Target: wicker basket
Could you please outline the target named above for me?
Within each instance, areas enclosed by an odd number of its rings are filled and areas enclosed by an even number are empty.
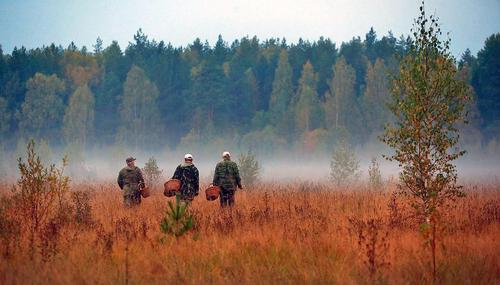
[[[171,179],[164,183],[164,195],[168,197],[172,197],[176,195],[177,192],[179,192],[181,185],[181,181],[177,179]]]
[[[206,195],[206,199],[209,201],[212,201],[218,199],[220,195],[221,190],[220,187],[216,186],[211,186],[205,190]]]
[[[140,189],[140,193],[143,198],[146,198],[150,196],[151,194],[150,188],[149,187],[145,187]]]

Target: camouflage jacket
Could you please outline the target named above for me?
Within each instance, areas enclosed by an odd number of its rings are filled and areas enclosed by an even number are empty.
[[[139,184],[144,184],[144,179],[141,171],[140,168],[136,167],[132,168],[128,166],[125,166],[119,173],[117,180],[117,182],[119,186],[122,190],[127,186],[138,190],[139,188]]]
[[[238,187],[241,188],[241,180],[237,164],[229,159],[225,159],[218,163],[215,169],[213,181],[213,184],[229,190],[229,189],[234,190]]]
[[[173,179],[177,179],[181,181],[181,193],[184,195],[193,195],[198,194],[199,190],[199,173],[197,168],[191,163],[181,163],[176,169],[172,178]]]

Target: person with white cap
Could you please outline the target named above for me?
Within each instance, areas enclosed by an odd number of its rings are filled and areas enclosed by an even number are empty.
[[[140,188],[145,187],[144,180],[142,173],[139,167],[135,166],[135,162],[136,158],[128,157],[126,161],[127,166],[122,169],[119,173],[117,180],[119,187],[123,190],[124,204],[129,207],[132,206],[137,205],[141,203],[141,199]]]
[[[193,163],[193,155],[187,153],[184,157],[184,163],[181,163],[176,169],[171,179],[177,179],[181,181],[181,185],[180,192],[181,200],[185,202],[189,202],[193,201],[194,197],[198,195],[199,191],[199,172]]]
[[[236,163],[231,160],[231,155],[228,151],[224,151],[222,155],[223,160],[217,164],[214,172],[213,185],[221,187],[221,192],[220,199],[221,207],[233,206],[235,201],[234,196],[236,188],[242,189],[241,180],[238,167]]]

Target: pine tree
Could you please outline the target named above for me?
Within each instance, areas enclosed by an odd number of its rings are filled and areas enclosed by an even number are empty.
[[[94,54],[100,54],[103,50],[103,41],[99,36],[96,40],[96,42],[93,46],[94,50]]]
[[[213,55],[215,63],[216,64],[222,65],[226,60],[230,51],[228,47],[227,48],[227,44],[223,39],[221,35],[219,35],[216,43],[213,49]]]
[[[480,129],[483,119],[480,112],[478,108],[477,95],[473,87],[470,85],[472,77],[472,68],[470,64],[474,65],[473,59],[469,59],[463,62],[460,68],[460,63],[459,66],[458,74],[457,78],[465,82],[469,91],[469,102],[466,107],[467,119],[467,123],[462,123],[458,125],[462,138],[461,145],[471,147],[475,147],[480,148],[483,140],[483,134]]]
[[[124,92],[119,110],[122,123],[118,136],[118,140],[129,143],[135,148],[154,145],[158,143],[158,134],[161,134],[160,114],[157,103],[158,91],[154,83],[150,82],[143,70],[138,67],[133,65],[128,74],[124,86]]]
[[[365,36],[365,39],[364,44],[366,48],[366,54],[368,58],[371,62],[374,62],[376,58],[375,45],[377,42],[377,35],[373,27],[371,27],[369,31]]]
[[[352,37],[351,41],[342,43],[339,53],[339,55],[345,59],[346,63],[350,65],[354,69],[355,73],[355,86],[354,88],[356,96],[360,95],[363,89],[365,84],[364,80],[365,80],[366,67],[368,62],[368,59],[365,54],[365,47],[363,43],[359,37]]]
[[[382,130],[384,125],[389,122],[390,117],[390,113],[386,105],[390,99],[387,76],[388,77],[386,68],[382,60],[377,58],[373,65],[369,63],[366,75],[366,87],[363,98],[363,113],[366,120],[366,125],[371,133],[377,133]]]
[[[86,148],[88,140],[93,134],[94,128],[94,118],[95,100],[93,94],[86,84],[77,88],[70,98],[68,106],[67,106],[63,120],[63,133],[67,143],[74,143],[80,146],[84,151]]]
[[[281,50],[279,58],[278,65],[275,71],[274,79],[272,87],[272,91],[269,104],[269,110],[272,124],[275,126],[279,134],[284,135],[290,132],[291,115],[289,109],[290,103],[293,96],[292,69],[288,61],[288,54],[286,50]]]
[[[474,68],[472,79],[472,83],[477,93],[477,102],[478,108],[484,119],[483,124],[484,132],[489,138],[500,137],[500,83],[500,33],[495,33],[486,39],[483,49],[478,52],[477,59],[478,68]]]
[[[248,131],[250,127],[251,121],[254,113],[256,112],[258,103],[259,95],[259,86],[253,71],[250,67],[245,72],[243,80],[243,85],[241,97],[236,104],[241,124],[241,129],[244,131]]]
[[[312,64],[308,61],[303,67],[302,75],[299,82],[299,88],[296,97],[296,102],[294,107],[295,115],[295,123],[297,134],[299,135],[307,131],[310,131],[320,127],[323,119],[323,114],[316,89],[317,81],[317,74],[314,72]]]
[[[162,233],[178,238],[182,236],[190,231],[192,231],[195,226],[195,220],[192,214],[188,212],[189,204],[190,203],[182,202],[179,195],[177,194],[175,206],[172,201],[168,201],[168,207],[160,223],[160,229]]]
[[[8,103],[6,99],[2,97],[0,97],[0,135],[5,136],[10,129],[11,121],[11,112],[10,112],[8,107]]]
[[[338,51],[334,42],[333,43],[330,39],[326,39],[320,36],[319,40],[313,43],[310,53],[309,58],[315,69],[318,74],[318,81],[317,92],[321,95],[326,93],[329,87],[328,84],[333,75],[332,67],[335,63],[337,58]]]
[[[236,103],[234,97],[227,97],[227,79],[221,66],[212,65],[205,60],[191,70],[191,84],[188,103],[192,112],[197,115],[190,117],[191,129],[196,133],[206,135],[206,127],[212,123],[218,128],[226,132],[235,127],[234,122],[234,117],[235,113],[233,109]]]
[[[105,144],[110,144],[114,142],[116,134],[120,121],[120,117],[116,115],[118,112],[120,94],[122,94],[123,85],[120,81],[117,75],[113,72],[107,72],[103,75],[101,83],[95,91],[95,137],[99,139],[98,142]]]
[[[330,84],[330,91],[326,94],[325,111],[325,121],[328,128],[336,131],[343,129],[347,131],[347,135],[359,136],[362,132],[363,126],[362,128],[361,113],[356,100],[355,85],[355,79],[356,75],[354,70],[351,66],[347,64],[344,58],[340,57],[334,66],[334,75]]]

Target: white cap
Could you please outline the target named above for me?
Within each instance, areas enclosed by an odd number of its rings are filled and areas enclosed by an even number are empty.
[[[230,157],[231,156],[229,152],[228,151],[224,151],[222,155],[224,157]]]
[[[185,154],[184,159],[187,160],[192,160],[193,158],[193,156],[192,155],[188,153],[189,154]]]

